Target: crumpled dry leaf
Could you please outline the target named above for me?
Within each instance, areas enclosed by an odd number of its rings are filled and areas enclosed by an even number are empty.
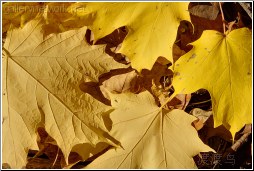
[[[196,129],[198,130],[202,129],[207,119],[212,115],[212,111],[207,111],[197,108],[195,108],[191,110],[190,113],[191,114],[197,118],[198,118],[198,120],[194,122],[193,123]]]
[[[84,93],[80,90],[79,85],[87,77],[97,82],[99,75],[116,68],[124,68],[127,66],[114,61],[112,57],[108,56],[104,51],[105,46],[90,46],[85,42],[84,38],[86,31],[86,26],[80,29],[49,36],[45,39],[43,38],[42,27],[44,23],[43,19],[39,18],[28,22],[23,29],[19,29],[11,30],[8,34],[3,49],[3,93],[2,97],[3,101],[3,163],[9,163],[12,168],[20,168],[25,166],[28,149],[38,149],[36,141],[36,134],[37,126],[42,123],[50,136],[54,138],[64,155],[66,162],[73,146],[82,143],[88,143],[95,145],[99,142],[105,142],[114,145],[116,143],[108,134],[101,115],[109,113],[112,108],[101,103],[89,95]]]
[[[109,79],[105,80],[100,87],[100,89],[105,97],[110,100],[110,95],[109,97],[108,92],[113,93],[123,93],[128,91],[131,92],[135,92],[137,88],[137,78],[138,76],[136,72],[134,71],[132,71],[130,72],[118,75],[113,76]]]
[[[206,111],[199,108],[195,108],[191,110],[190,113],[191,114],[196,117],[204,123],[205,123],[208,118],[212,115],[212,111]]]
[[[223,32],[223,24],[220,12],[215,20],[209,20],[205,18],[200,17],[193,15],[190,12],[191,24],[193,25],[194,29],[194,34],[192,35],[191,42],[192,42],[200,38],[200,37],[205,30],[215,30],[221,32]],[[196,4],[191,3],[190,2],[189,8],[191,8]],[[188,43],[190,43],[189,41]],[[182,46],[181,48],[183,48]]]
[[[196,168],[195,163],[192,157],[202,151],[214,151],[200,140],[195,128],[190,125],[196,118],[188,114],[181,110],[176,109],[171,111],[162,110],[157,106],[153,97],[149,92],[146,91],[139,94],[126,93],[124,94],[111,94],[112,106],[116,109],[110,114],[113,124],[111,134],[121,142],[122,148],[112,149],[109,150],[97,158],[90,164],[86,168],[121,169],[154,168]]]
[[[207,5],[197,5],[189,9],[189,12],[194,15],[197,16],[211,20],[215,20],[216,19],[219,12],[219,8],[215,5],[211,6]]]

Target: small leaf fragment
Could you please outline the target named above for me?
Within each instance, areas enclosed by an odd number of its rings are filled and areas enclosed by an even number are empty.
[[[190,9],[189,10],[190,13],[197,16],[211,20],[215,20],[216,19],[219,12],[219,8],[217,6],[201,5],[197,5],[195,6]]]

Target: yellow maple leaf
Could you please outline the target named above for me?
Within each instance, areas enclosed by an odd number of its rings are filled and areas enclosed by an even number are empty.
[[[93,32],[95,37],[95,41],[109,34],[119,27],[127,26],[128,34],[124,40],[121,48],[119,52],[127,56],[131,61],[131,66],[139,71],[144,68],[151,69],[156,60],[160,56],[167,57],[172,63],[172,49],[176,36],[178,27],[181,20],[185,20],[190,21],[188,10],[188,2],[152,2],[145,3],[137,2],[121,3],[117,2],[115,3],[77,3],[72,5],[71,12],[79,16],[85,16],[87,21],[93,22],[90,27]]]
[[[128,93],[122,94],[111,94],[111,101],[112,105],[115,109],[110,115],[112,122],[112,126],[111,135],[121,142],[122,148],[112,149],[109,150],[105,153],[97,158],[85,168],[137,169],[142,169],[147,168],[151,169],[170,168],[196,168],[193,156],[197,155],[199,152],[214,151],[200,140],[197,132],[191,124],[196,118],[182,111],[177,109],[170,111],[163,110],[158,107],[152,95],[147,91],[137,94]]]
[[[234,138],[235,133],[241,129],[244,125],[252,122],[252,113],[251,109],[252,99],[251,95],[252,93],[251,85],[252,65],[252,38],[250,30],[246,28],[233,30],[233,31],[226,35],[216,31],[204,31],[200,39],[192,43],[193,47],[191,51],[181,57],[174,65],[174,75],[173,84],[176,93],[190,93],[202,88],[208,89],[212,99],[212,105],[214,116],[214,128],[222,124],[229,130]]]
[[[111,139],[106,137],[107,131],[101,115],[110,112],[112,108],[101,103],[88,94],[84,94],[80,89],[79,86],[88,76],[90,80],[96,81],[100,75],[116,68],[124,68],[128,66],[116,62],[113,58],[104,53],[105,46],[90,46],[85,42],[86,26],[78,30],[73,30],[43,38],[42,27],[45,24],[42,18],[32,20],[22,28],[9,30],[3,49],[4,54],[3,59],[3,125],[3,163],[8,163],[13,168],[20,168],[25,166],[28,149],[37,149],[36,138],[36,129],[39,124],[45,125],[45,128],[49,135],[54,138],[64,154],[66,161],[73,146],[83,143],[89,143],[94,146],[99,142],[105,142],[112,145]]]

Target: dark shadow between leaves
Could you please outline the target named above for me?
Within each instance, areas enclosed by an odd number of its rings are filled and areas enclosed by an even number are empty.
[[[84,82],[86,83],[81,83],[79,86],[81,91],[85,92],[83,93],[87,93],[89,94],[97,100],[105,104],[105,105],[109,105],[111,104],[109,100],[105,98],[100,90],[99,85],[99,83],[93,82]]]
[[[115,61],[119,62],[120,63],[127,64],[129,63],[125,60],[125,56],[121,54],[116,52],[117,49],[119,49],[119,46],[123,41],[128,33],[126,28],[124,26],[115,30],[110,34],[102,38],[95,42],[94,42],[93,38],[93,34],[91,30],[87,30],[85,37],[87,42],[91,45],[106,45],[105,52],[109,55],[113,57]]]
[[[129,68],[118,69],[112,70],[110,72],[102,74],[99,78],[99,82],[84,82],[80,83],[79,87],[81,91],[82,91],[89,94],[97,100],[105,104],[110,106],[111,104],[110,100],[109,100],[106,98],[105,98],[100,89],[99,86],[102,85],[102,82],[109,79],[110,78],[116,75],[118,75],[130,72],[130,71],[134,71],[133,70],[130,66]]]
[[[93,147],[89,144],[85,143],[86,144],[80,144],[73,147],[74,152],[76,148],[77,149],[86,149],[89,151],[86,151],[87,156],[83,156],[83,157],[87,157],[87,160],[78,162],[78,163],[71,167],[71,169],[80,169],[85,167],[86,166],[98,157],[100,156],[110,149],[112,146],[109,145],[105,143],[102,142],[97,144],[95,145],[97,146]],[[93,155],[90,157],[89,158],[89,153]]]

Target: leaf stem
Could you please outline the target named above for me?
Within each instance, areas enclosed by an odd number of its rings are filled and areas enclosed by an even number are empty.
[[[225,23],[224,14],[222,8],[221,2],[219,2],[220,9],[222,18],[223,25],[223,29],[224,35],[226,32],[226,28]]]
[[[55,155],[55,159],[52,165],[51,166],[51,170],[53,168],[58,158],[59,152],[59,148],[58,146],[56,157]],[[68,166],[68,163],[67,164]]]
[[[211,99],[207,99],[209,100],[201,101],[202,102],[189,103],[189,105],[194,105],[206,103],[211,101]]]

